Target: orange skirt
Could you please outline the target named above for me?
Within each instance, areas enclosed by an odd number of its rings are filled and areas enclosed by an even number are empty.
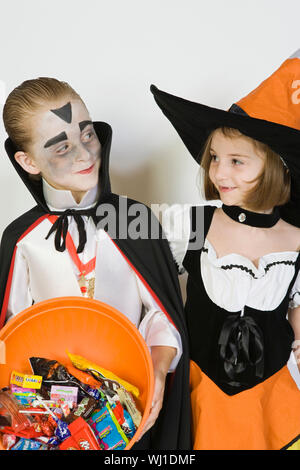
[[[207,375],[203,373],[196,363],[191,360],[190,382],[191,394],[193,449],[198,450],[278,450],[283,449],[300,450],[300,392],[286,365],[275,374],[263,382],[250,389],[231,396],[224,393]]]

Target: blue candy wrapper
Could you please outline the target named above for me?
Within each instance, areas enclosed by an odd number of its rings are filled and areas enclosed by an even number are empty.
[[[40,450],[43,445],[42,443],[37,442],[30,439],[21,438],[10,450]]]
[[[120,426],[109,404],[107,403],[100,411],[94,412],[88,422],[91,426],[94,431],[97,438],[101,447],[105,450],[121,450],[125,448],[128,442],[128,439],[123,431]]]
[[[57,427],[55,430],[55,435],[61,442],[68,438],[71,434],[68,427],[68,424],[60,420],[57,420]]]

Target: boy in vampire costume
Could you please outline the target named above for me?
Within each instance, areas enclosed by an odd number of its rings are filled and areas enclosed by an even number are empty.
[[[156,219],[147,206],[111,193],[109,174],[109,157],[112,133],[110,125],[103,122],[92,122],[86,107],[79,95],[66,83],[52,78],[39,78],[24,82],[9,94],[3,110],[4,125],[9,137],[5,143],[7,153],[18,174],[35,200],[37,205],[11,223],[3,233],[0,252],[1,302],[0,328],[12,317],[37,302],[60,296],[84,296],[97,299],[118,309],[136,325],[150,349],[154,367],[155,383],[152,407],[142,438],[133,449],[190,449],[189,366],[186,333],[180,289],[169,246]],[[136,227],[136,211],[144,214],[142,237],[130,236],[130,227]],[[154,225],[159,229],[156,238],[150,236]],[[124,237],[124,220],[128,229]]]

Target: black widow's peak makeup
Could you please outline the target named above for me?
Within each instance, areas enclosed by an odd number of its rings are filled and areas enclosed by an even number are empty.
[[[69,102],[60,108],[52,110],[50,111],[52,112],[59,117],[68,123],[71,123],[72,119],[72,112],[71,103]]]
[[[45,143],[44,148],[47,148],[60,142],[68,139],[68,137],[66,133],[65,132],[61,132],[61,133],[54,137],[50,139]],[[80,131],[82,132],[86,126],[92,124],[92,121],[88,120],[84,120],[86,121],[81,121],[79,124]]]

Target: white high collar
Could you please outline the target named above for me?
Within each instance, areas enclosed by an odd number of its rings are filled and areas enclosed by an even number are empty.
[[[97,185],[86,192],[82,199],[79,203],[76,202],[70,190],[65,190],[57,189],[52,186],[44,179],[42,179],[43,187],[43,191],[45,200],[49,209],[53,211],[57,210],[76,209],[88,209],[94,206],[97,202],[99,194],[99,185]]]

